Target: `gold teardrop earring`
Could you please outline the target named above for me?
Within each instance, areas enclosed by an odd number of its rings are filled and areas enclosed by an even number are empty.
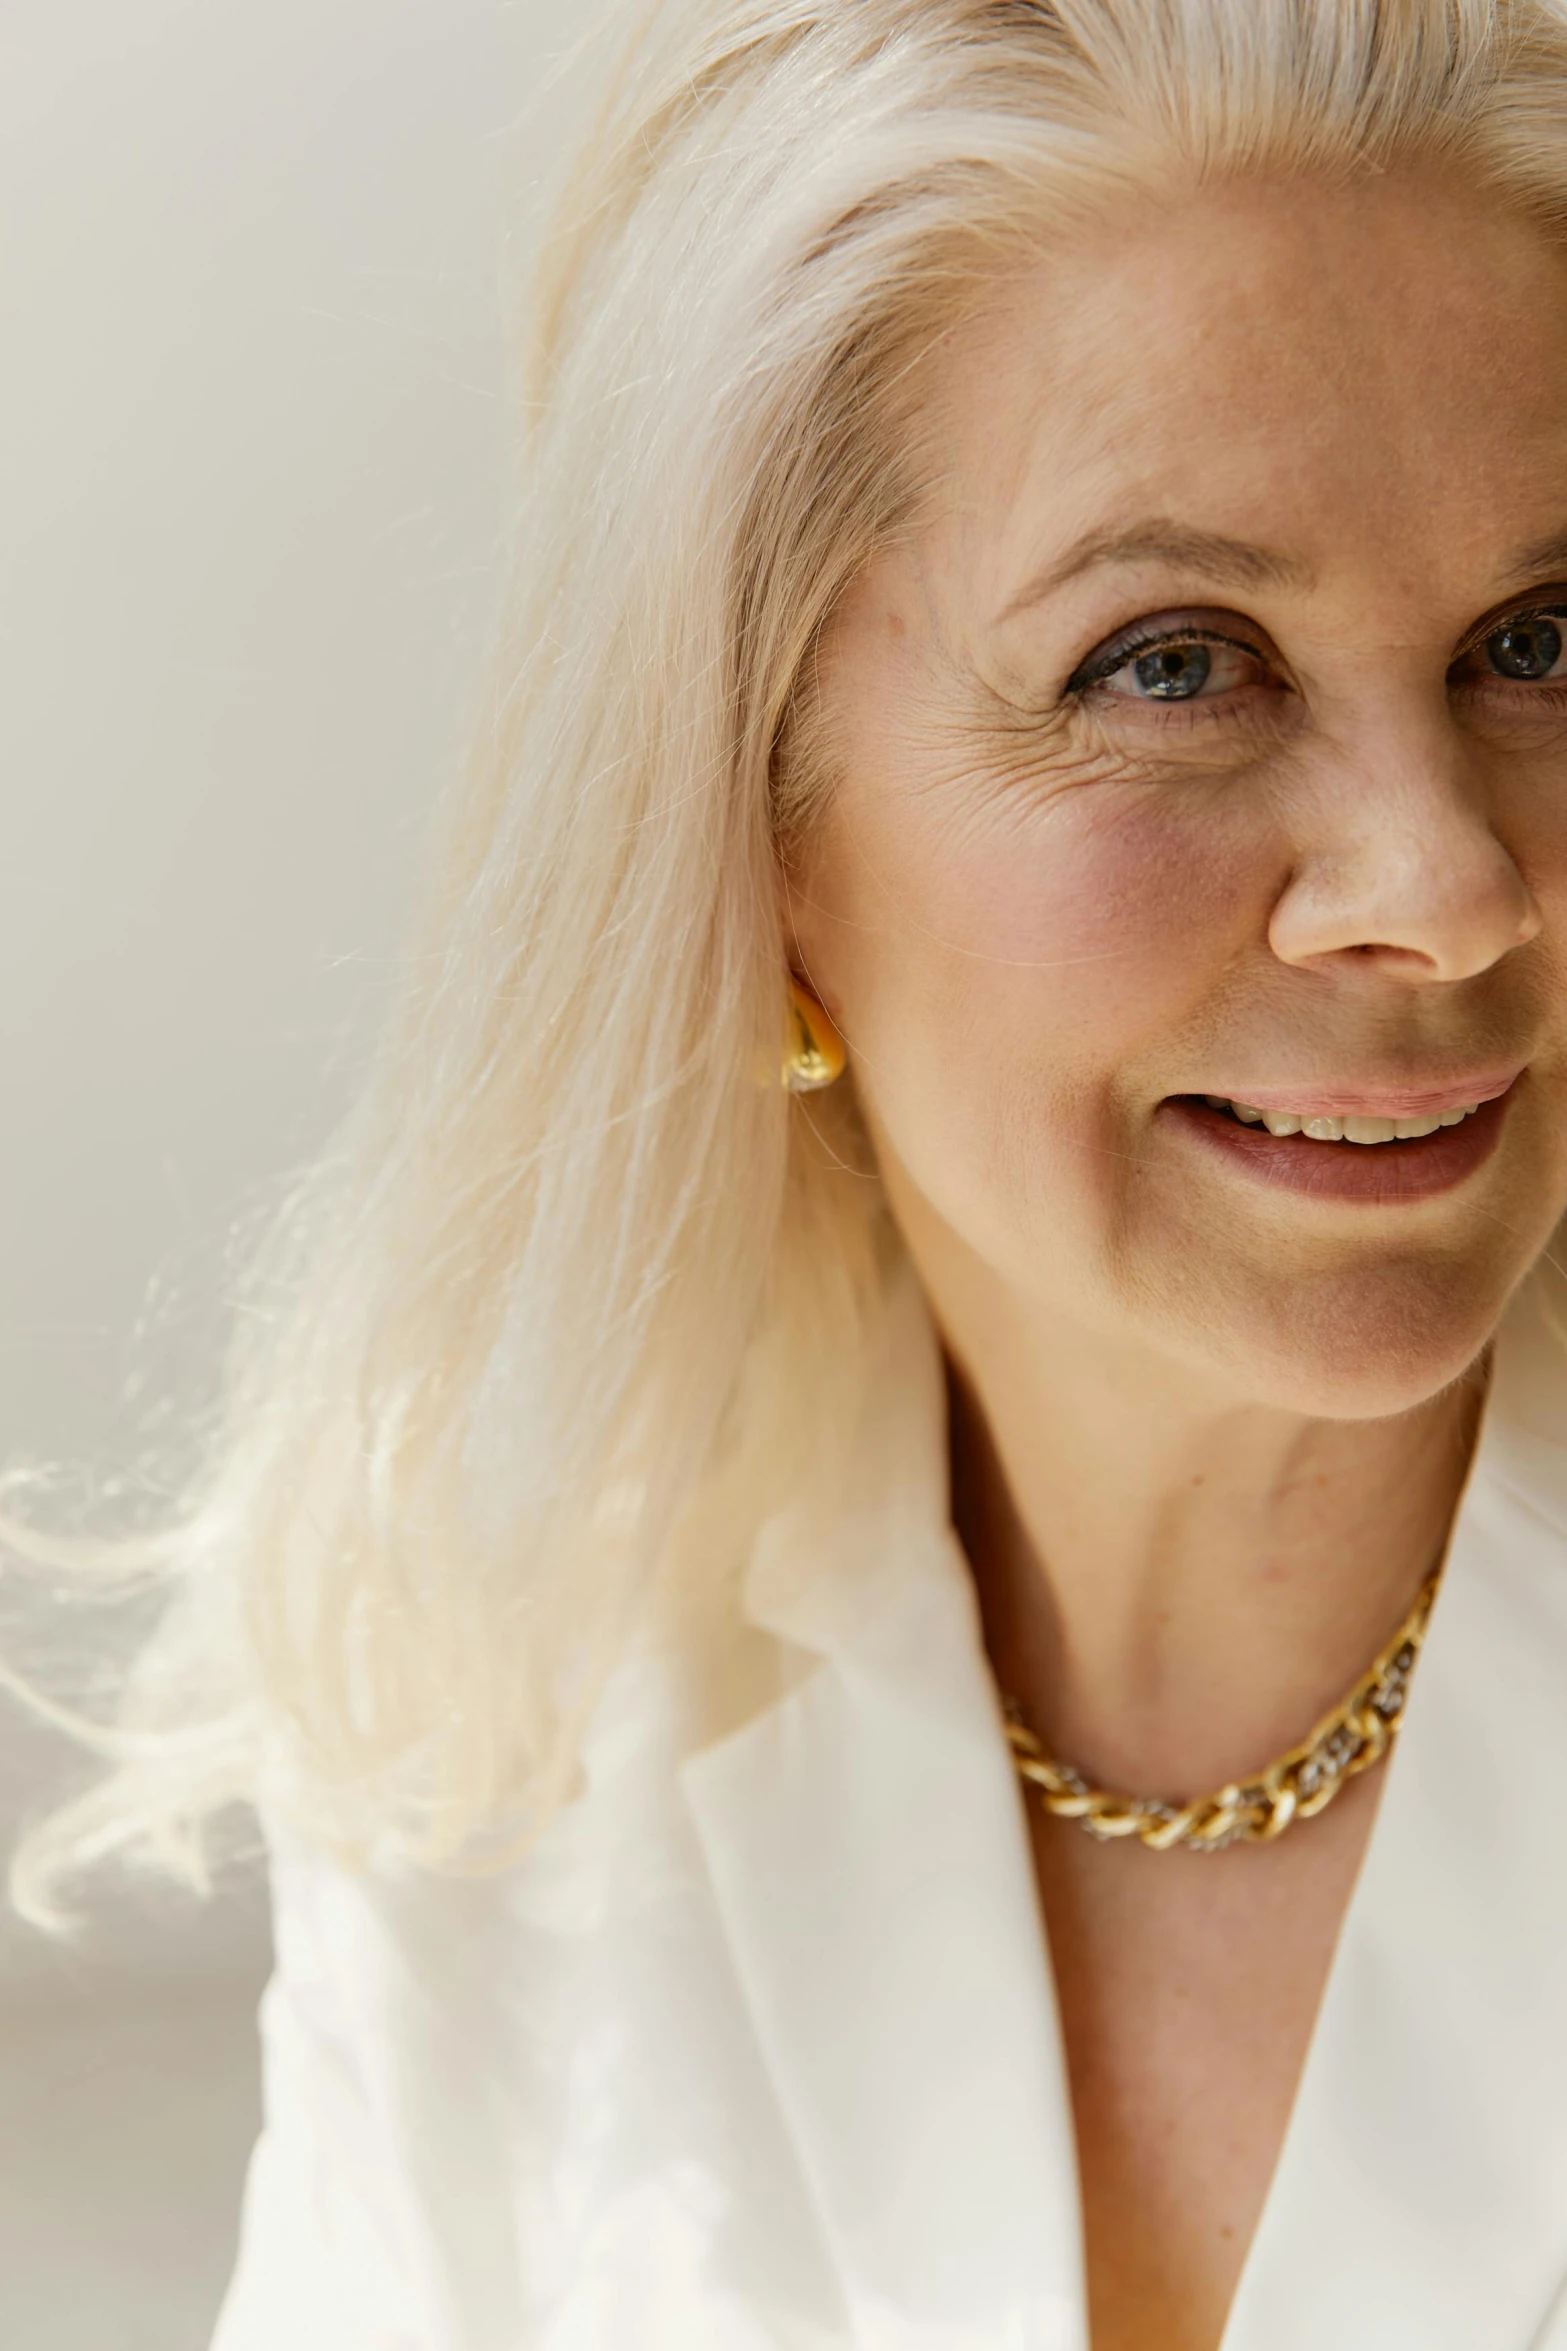
[[[813,1092],[833,1085],[842,1074],[846,1064],[846,1050],[840,1033],[815,995],[791,974],[791,993],[786,1015],[781,1074],[784,1087],[791,1093]]]

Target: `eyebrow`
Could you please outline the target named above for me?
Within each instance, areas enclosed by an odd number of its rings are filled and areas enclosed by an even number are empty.
[[[1567,573],[1567,530],[1562,530],[1534,543],[1520,552],[1515,559],[1513,569],[1519,577],[1526,579],[1543,579]]]
[[[1101,566],[1155,562],[1196,574],[1219,585],[1245,588],[1261,586],[1310,587],[1314,576],[1305,563],[1259,545],[1153,518],[1118,529],[1101,529],[1085,534],[1040,573],[1002,610],[1003,620],[1044,599],[1076,577]],[[1509,569],[1524,593],[1528,583],[1567,575],[1567,529],[1558,530],[1520,550]]]
[[[1234,587],[1280,586],[1309,587],[1313,575],[1303,562],[1248,542],[1176,524],[1161,518],[1152,518],[1125,528],[1096,530],[1079,539],[1025,587],[1003,610],[1003,619],[1043,599],[1088,570],[1110,565],[1156,562],[1199,575],[1215,583]],[[1557,543],[1567,555],[1567,533]]]

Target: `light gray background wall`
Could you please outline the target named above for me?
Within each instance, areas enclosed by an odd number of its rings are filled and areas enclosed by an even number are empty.
[[[607,0],[10,0],[0,24],[0,516],[0,1453],[114,1465],[134,1454],[150,1403],[165,1398],[171,1427],[203,1385],[219,1331],[226,1236],[329,1131],[373,1032],[418,866],[428,803],[459,750],[496,587],[511,435],[503,321],[537,182],[591,90],[591,64],[539,109],[540,88]],[[192,2351],[205,2342],[230,2257],[241,2168],[257,2119],[252,2013],[266,1963],[264,1907],[253,1889],[196,1922],[167,1907],[123,1902],[75,1955],[0,1935],[0,2337],[9,2351]],[[0,1704],[0,1832],[58,1784],[63,1755]]]

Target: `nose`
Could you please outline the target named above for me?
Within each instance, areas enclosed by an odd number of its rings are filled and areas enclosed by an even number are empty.
[[[1295,809],[1295,861],[1269,921],[1269,943],[1280,960],[1299,967],[1372,969],[1412,984],[1458,981],[1481,973],[1541,931],[1541,913],[1513,856],[1495,831],[1480,779],[1470,772],[1456,736],[1407,728],[1331,761],[1331,772],[1318,775]]]

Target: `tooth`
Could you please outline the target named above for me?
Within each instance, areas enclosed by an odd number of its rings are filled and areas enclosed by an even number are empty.
[[[1465,1108],[1459,1107],[1441,1115],[1439,1122],[1441,1126],[1446,1127],[1453,1126],[1461,1122],[1468,1112]]]
[[[1402,1118],[1396,1122],[1396,1139],[1415,1139],[1436,1132],[1442,1122],[1438,1116]]]
[[[1248,1124],[1263,1123],[1264,1115],[1262,1111],[1239,1103],[1230,1104],[1237,1118]]]
[[[1207,1107],[1213,1110],[1220,1111],[1227,1110],[1229,1106],[1228,1098],[1220,1097],[1213,1095],[1204,1095],[1202,1099]]]
[[[1344,1140],[1344,1126],[1342,1120],[1334,1117],[1323,1116],[1309,1118],[1304,1121],[1303,1132],[1312,1139],[1335,1142]]]
[[[1352,1115],[1343,1120],[1344,1139],[1352,1143],[1367,1145],[1384,1143],[1395,1139],[1396,1129],[1394,1120],[1383,1117]]]
[[[1271,1135],[1281,1137],[1297,1135],[1302,1131],[1303,1119],[1297,1114],[1280,1111],[1264,1112],[1263,1122]]]

